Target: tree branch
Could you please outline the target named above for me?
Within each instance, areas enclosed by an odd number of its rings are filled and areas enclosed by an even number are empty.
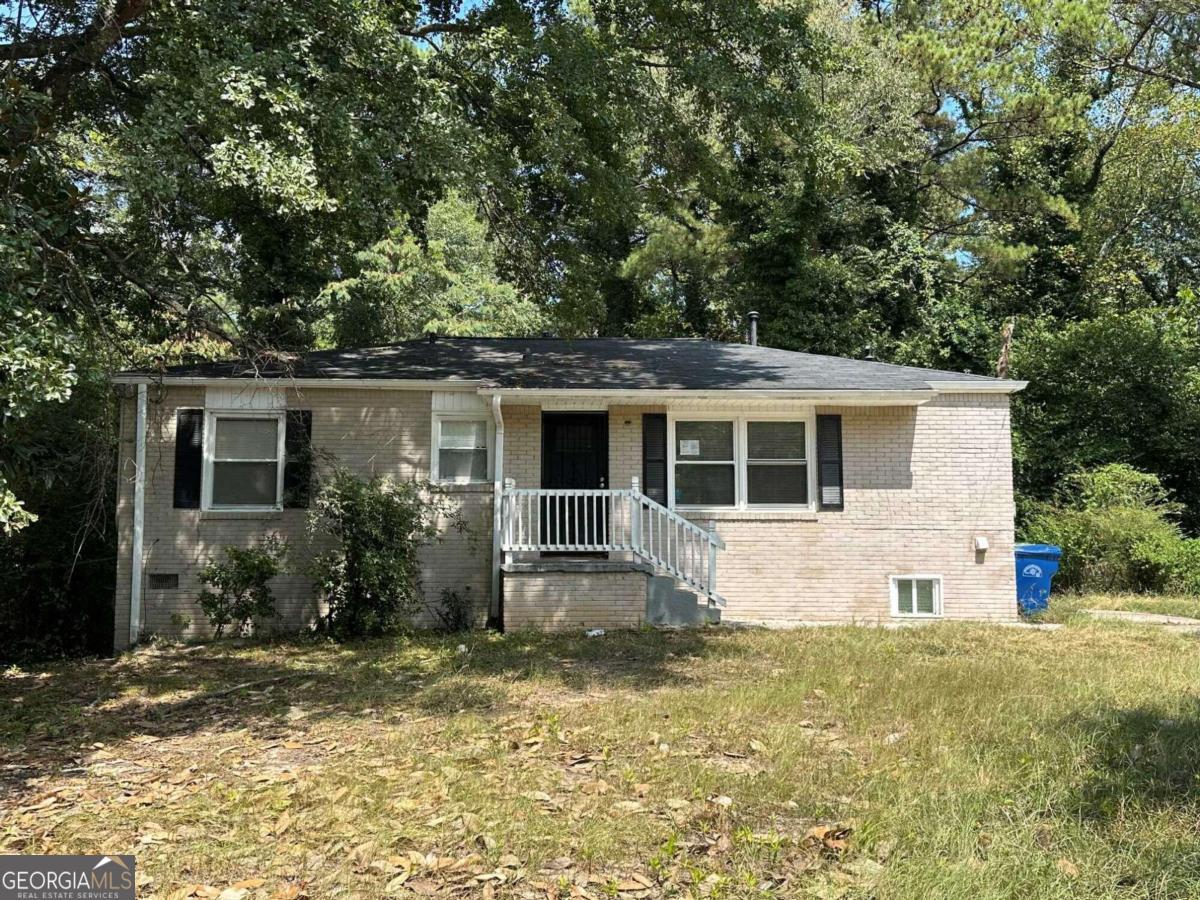
[[[1115,65],[1120,68],[1165,81],[1175,86],[1185,87],[1196,90],[1200,90],[1200,82],[1180,74],[1168,72],[1129,61],[1119,61]]]
[[[419,39],[441,34],[452,33],[478,33],[481,29],[479,25],[462,22],[445,22],[443,23],[431,23],[411,29],[401,29],[400,33],[412,38]]]
[[[71,91],[73,78],[95,67],[109,49],[123,39],[125,29],[142,16],[149,8],[150,0],[109,0],[99,5],[92,21],[83,31],[78,33],[72,47],[52,65],[37,83],[36,88],[48,94],[55,106],[62,104]]]
[[[38,59],[74,50],[82,45],[86,39],[86,31],[67,34],[48,36],[43,38],[0,44],[0,56],[11,60],[30,59]],[[148,36],[155,33],[155,29],[147,25],[131,25],[122,29],[113,42],[131,38]]]
[[[1108,154],[1112,150],[1128,122],[1131,112],[1148,77],[1143,75],[1138,81],[1133,90],[1127,104],[1123,107],[1121,115],[1108,138],[1099,146],[1088,178],[1083,187],[1083,192],[1090,197],[1096,190],[1100,181]]]
[[[141,291],[154,302],[159,304],[181,318],[186,323],[199,325],[200,329],[211,336],[229,343],[234,346],[240,346],[241,342],[234,336],[204,316],[196,316],[191,310],[175,299],[164,294],[153,286],[148,284],[127,266],[124,259],[111,248],[103,244],[95,243],[97,247],[112,264],[123,279]]]

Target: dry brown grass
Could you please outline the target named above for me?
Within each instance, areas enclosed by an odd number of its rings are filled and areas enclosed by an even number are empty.
[[[1090,626],[1035,633],[979,626],[941,626],[901,632],[833,628],[785,633],[716,631],[611,635],[595,640],[531,636],[412,637],[354,645],[284,644],[148,649],[111,662],[68,663],[39,672],[10,671],[0,684],[1,853],[135,852],[148,897],[583,896],[1173,896],[1200,889],[1196,832],[1200,643],[1135,627]]]

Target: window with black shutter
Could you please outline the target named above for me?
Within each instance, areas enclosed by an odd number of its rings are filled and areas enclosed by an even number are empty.
[[[268,510],[280,508],[283,482],[281,467],[286,441],[285,415],[283,411],[211,411],[206,425],[212,432],[209,437],[209,457],[206,461],[206,508],[218,509]]]
[[[842,434],[841,415],[817,415],[817,426],[818,494],[819,496],[819,509],[836,511],[844,509]]]
[[[653,414],[643,414],[642,421],[643,453],[642,492],[653,500],[663,505],[667,505],[667,415],[660,413]]]
[[[285,508],[304,508],[309,506],[311,490],[313,459],[311,438],[312,428],[312,410],[289,410],[286,417],[283,504]]]
[[[203,461],[204,429],[204,411],[200,409],[181,409],[177,411],[173,503],[174,508],[196,509],[200,507]]]

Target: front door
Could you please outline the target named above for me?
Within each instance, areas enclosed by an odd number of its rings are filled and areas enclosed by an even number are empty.
[[[606,413],[542,413],[542,489],[602,489],[608,487],[608,418]],[[583,546],[607,542],[602,530],[607,517],[604,513],[605,502],[600,498],[545,498],[541,517],[542,543]]]

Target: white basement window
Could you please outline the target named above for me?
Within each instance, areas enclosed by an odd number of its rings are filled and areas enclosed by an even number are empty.
[[[489,423],[487,419],[436,416],[434,420],[435,462],[434,480],[448,483],[473,483],[486,482],[489,477]]]
[[[942,576],[910,575],[912,576],[893,576],[891,580],[892,612],[894,616],[909,617],[940,617],[942,613]]]
[[[733,506],[736,500],[736,467],[734,445],[734,423],[730,421],[675,421],[675,502],[683,506]]]
[[[232,413],[210,412],[207,433],[206,471],[207,509],[277,509],[281,505],[285,430],[282,413]]]

